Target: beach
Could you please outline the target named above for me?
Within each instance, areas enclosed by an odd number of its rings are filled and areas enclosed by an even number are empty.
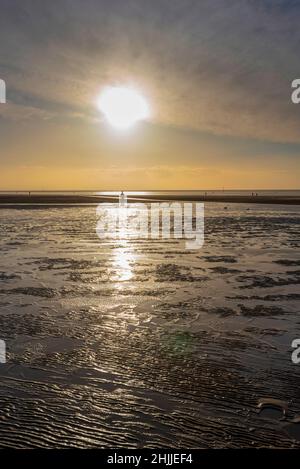
[[[300,448],[299,425],[291,422],[300,412],[299,389],[300,366],[291,361],[291,342],[300,336],[299,307],[300,260],[296,255],[299,249],[300,208],[296,205],[228,203],[225,212],[223,204],[212,202],[205,204],[205,244],[200,250],[187,250],[183,239],[108,239],[99,239],[96,233],[96,208],[92,206],[39,206],[39,211],[25,205],[17,212],[14,207],[28,199],[23,197],[1,209],[0,336],[7,343],[7,363],[0,366],[0,447],[5,448],[228,448]],[[288,401],[288,414],[286,419],[275,409],[267,409],[259,413],[258,404],[263,397]]]
[[[219,192],[218,194],[202,193],[196,192],[189,194],[177,192],[178,193],[161,193],[157,194],[153,193],[144,194],[140,195],[131,193],[127,198],[128,202],[147,202],[151,201],[156,202],[174,201],[191,202],[212,202],[227,203],[260,204],[300,205],[300,193],[296,191],[290,195],[277,193],[260,195],[242,194],[231,194]],[[92,205],[107,202],[112,203],[118,201],[119,195],[91,194],[80,193],[75,194],[69,193],[60,194],[24,193],[21,194],[11,193],[9,194],[0,194],[0,208],[8,205],[13,206],[21,206],[52,205],[65,206],[85,204]]]

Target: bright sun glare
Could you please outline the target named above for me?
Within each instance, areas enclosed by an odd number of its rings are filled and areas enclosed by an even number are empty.
[[[112,126],[121,130],[125,130],[135,125],[138,121],[146,119],[149,115],[149,108],[147,103],[143,96],[133,89],[124,87],[108,87],[103,92],[99,99],[99,107],[108,121]]]

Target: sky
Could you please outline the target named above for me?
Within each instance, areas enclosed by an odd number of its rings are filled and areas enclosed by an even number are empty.
[[[291,102],[291,82],[300,76],[299,61],[300,39],[300,2],[294,0],[53,0],[0,0],[0,78],[6,81],[8,103],[0,105],[0,190],[82,190],[221,189],[299,189],[300,171],[300,106]],[[148,100],[152,116],[128,132],[119,132],[109,127],[97,105],[99,95],[106,86],[129,86],[135,88]]]

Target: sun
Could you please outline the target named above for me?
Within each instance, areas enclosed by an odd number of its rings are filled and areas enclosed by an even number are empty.
[[[107,87],[100,96],[98,103],[99,108],[103,113],[110,124],[114,127],[120,130],[126,130],[134,126],[137,122],[148,118],[150,114],[148,104],[144,97],[135,90],[128,87]]]

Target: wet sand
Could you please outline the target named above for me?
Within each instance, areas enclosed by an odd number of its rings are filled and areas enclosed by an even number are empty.
[[[300,197],[295,196],[269,195],[271,196],[261,195],[254,196],[248,195],[213,195],[209,194],[198,195],[162,194],[158,195],[152,194],[137,197],[131,196],[128,197],[128,202],[164,201],[169,200],[185,201],[214,202],[226,203],[267,204],[292,205],[300,205]],[[23,205],[29,206],[44,205],[73,206],[82,204],[89,205],[97,204],[103,202],[117,202],[118,196],[92,195],[74,195],[70,194],[66,195],[49,195],[31,194],[30,196],[25,194],[0,195],[0,209],[9,205],[11,209],[15,206],[18,208]]]
[[[237,204],[224,211],[222,205],[211,203],[206,210],[204,249],[187,251],[183,239],[99,239],[96,233],[96,207],[22,209],[18,212],[9,208],[1,210],[0,337],[7,343],[7,364],[0,366],[0,448],[250,448],[300,448],[300,424],[292,422],[300,416],[299,377],[300,367],[291,361],[291,341],[300,337],[299,302],[300,267],[299,250],[300,207],[258,206],[249,213]],[[270,408],[258,413],[258,403],[262,398],[288,401],[288,412],[284,421],[280,412]]]

